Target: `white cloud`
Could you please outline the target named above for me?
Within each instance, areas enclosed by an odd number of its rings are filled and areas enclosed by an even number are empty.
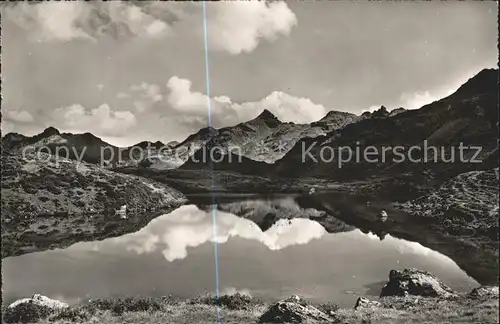
[[[425,105],[433,102],[440,99],[440,98],[435,97],[430,95],[429,91],[424,91],[426,92],[404,93],[402,94],[400,99],[404,102],[403,107],[407,109],[416,109],[420,108]]]
[[[229,213],[218,211],[216,220],[217,232],[217,237],[214,237],[212,213],[199,210],[195,205],[185,205],[168,214],[155,219],[140,231],[117,238],[113,238],[94,244],[107,245],[124,245],[129,250],[140,254],[161,251],[165,258],[170,261],[186,258],[190,247],[196,247],[206,243],[215,241],[221,244],[225,243],[232,237],[239,237],[260,242],[271,250],[280,250],[289,246],[305,244],[326,234],[326,230],[318,223],[307,219],[280,220],[264,233],[254,222]]]
[[[175,76],[170,78],[166,86],[170,90],[170,94],[168,97],[168,101],[174,109],[185,112],[193,111],[196,112],[203,110],[207,111],[208,107],[208,97],[200,92],[195,92],[191,91],[191,86],[192,84],[190,80],[184,79]]]
[[[403,93],[400,98],[400,100],[402,103],[402,107],[408,109],[418,109],[425,105],[429,104],[433,102],[437,101],[450,95],[456,91],[462,83],[459,83],[453,87],[448,88],[441,91],[435,92],[437,93],[432,94],[428,91],[421,92],[407,93]]]
[[[200,38],[198,43],[203,45],[203,13],[201,4],[197,3],[180,4],[167,2],[157,3],[139,3],[112,1],[103,2],[43,2],[35,4],[23,4],[5,8],[6,15],[21,27],[29,31],[35,41],[67,41],[75,39],[85,39],[95,41],[102,36],[122,37],[126,35],[151,38],[156,38],[176,34],[180,39],[190,37]],[[296,17],[285,2],[243,1],[233,2],[209,3],[207,22],[208,27],[210,48],[236,54],[253,51],[262,40],[272,41],[281,35],[288,35],[297,23]]]
[[[128,3],[115,1],[92,3],[77,1],[69,2],[43,2],[35,4],[21,4],[6,8],[7,16],[20,26],[32,32],[33,39],[40,41],[66,41],[77,39],[95,40],[104,34],[119,33],[126,33],[137,36],[158,37],[168,32],[169,26],[164,22],[144,13],[140,7]]]
[[[313,103],[310,99],[295,97],[283,92],[275,91],[266,97],[257,102],[233,103],[229,97],[225,96],[221,96],[215,97],[210,100],[212,118],[223,126],[227,126],[253,118],[265,109],[267,109],[277,116],[281,120],[286,122],[307,123],[323,118],[326,113],[326,109],[321,105]],[[208,113],[208,98],[205,94],[191,90],[191,81],[174,76],[168,80],[167,87],[169,90],[168,101],[172,108],[182,113],[194,116],[206,116]]]
[[[128,93],[124,92],[119,92],[118,94],[117,92],[116,98],[119,99],[125,99],[130,98],[130,95]]]
[[[380,110],[381,105],[373,105],[371,106],[367,109],[362,110],[362,112],[360,113],[368,112],[372,113],[378,110],[379,108]]]
[[[124,134],[136,124],[136,118],[134,114],[128,111],[114,111],[107,104],[103,104],[89,111],[79,104],[75,104],[68,106],[55,109],[52,114],[53,120],[56,121],[60,128],[71,131],[90,132],[95,134],[112,136]]]
[[[281,35],[288,35],[293,27],[298,23],[295,15],[289,8],[285,2],[245,1],[238,2],[223,2],[214,4],[209,7],[209,15],[212,9],[214,9],[214,14],[210,15],[208,25],[209,41],[214,48],[220,50],[224,50],[232,54],[239,54],[243,52],[251,52],[256,48],[261,38],[271,41]]]
[[[161,93],[161,88],[159,85],[155,84],[149,84],[145,82],[140,83],[142,84],[137,85],[133,85],[129,88],[135,92],[139,92],[142,97],[148,99],[149,99],[154,102],[159,102],[163,100],[163,96]]]
[[[148,36],[157,37],[168,31],[169,26],[164,22],[155,18],[154,17],[143,12],[141,8],[132,4],[116,1],[107,2],[107,10],[110,20],[116,24],[126,26],[131,33],[138,36]]]
[[[21,123],[29,123],[34,121],[34,119],[32,115],[28,111],[22,110],[8,110],[4,112],[4,118],[11,121]]]
[[[102,91],[103,90],[105,86],[102,84],[98,84],[97,87],[99,91]]]
[[[31,31],[33,38],[39,41],[51,41],[55,40],[64,41],[68,41],[77,38],[94,39],[76,24],[79,20],[88,18],[90,13],[90,7],[83,2],[76,2],[46,2],[34,4],[20,3],[13,7],[5,8],[6,16],[14,20],[18,25]]]
[[[256,107],[269,110],[284,121],[289,121],[299,123],[307,123],[321,119],[326,113],[326,109],[321,105],[313,103],[310,99],[306,98],[295,97],[283,92],[277,91],[273,91],[270,95],[258,102],[254,103],[246,103],[241,105],[243,106],[247,105],[250,107]]]
[[[142,101],[134,101],[133,104],[135,110],[139,113],[143,113],[148,110],[149,106],[149,104]]]

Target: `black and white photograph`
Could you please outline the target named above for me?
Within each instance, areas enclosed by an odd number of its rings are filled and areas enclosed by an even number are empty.
[[[499,13],[497,1],[305,1],[80,1],[1,1],[1,235],[2,323],[69,324],[177,324],[303,323],[381,324],[454,323],[483,324],[499,322]]]

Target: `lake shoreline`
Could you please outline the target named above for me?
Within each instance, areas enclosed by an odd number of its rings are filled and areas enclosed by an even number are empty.
[[[273,303],[268,303],[242,294],[223,295],[218,298],[208,294],[185,300],[176,299],[169,296],[158,298],[137,297],[129,298],[115,298],[92,300],[64,308],[50,308],[34,306],[24,309],[20,315],[15,308],[2,307],[2,315],[6,323],[25,323],[29,316],[31,323],[122,323],[126,322],[155,323],[165,322],[186,323],[204,323],[217,321],[222,319],[224,323],[268,323],[266,314],[272,311],[279,304],[283,306],[292,304],[309,309],[307,315],[301,314],[300,309],[295,310],[297,316],[306,316],[307,323],[362,323],[373,321],[377,323],[411,323],[460,321],[470,323],[497,323],[499,318],[498,307],[498,286],[477,288],[468,293],[464,293],[449,297],[444,296],[428,297],[415,295],[403,296],[387,296],[372,300],[360,296],[353,308],[339,308],[334,301],[326,303],[312,303],[300,297],[296,296]],[[323,320],[317,320],[310,314],[311,310],[323,314]],[[272,323],[286,323],[277,317]]]

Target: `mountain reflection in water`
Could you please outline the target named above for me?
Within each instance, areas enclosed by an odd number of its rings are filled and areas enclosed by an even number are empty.
[[[213,212],[206,206],[185,205],[169,214],[158,217],[138,232],[101,241],[77,243],[66,249],[28,254],[3,260],[4,297],[6,302],[37,293],[69,302],[76,302],[84,298],[127,296],[161,296],[170,294],[186,298],[216,290],[213,242],[219,243],[220,288],[222,293],[242,291],[267,300],[272,300],[295,294],[321,301],[334,301],[345,307],[352,307],[358,295],[378,295],[377,287],[387,278],[389,270],[414,267],[434,273],[453,288],[465,291],[477,286],[477,282],[468,276],[450,259],[417,243],[406,241],[386,235],[381,242],[376,235],[363,233],[357,229],[330,234],[318,223],[307,218],[279,219],[264,232],[254,221],[269,213],[269,209],[279,209],[281,202],[260,201],[261,213],[252,212],[260,202],[255,199],[251,202],[231,203],[231,208],[222,206],[218,209],[232,210],[241,216],[221,210],[216,210],[214,238]]]

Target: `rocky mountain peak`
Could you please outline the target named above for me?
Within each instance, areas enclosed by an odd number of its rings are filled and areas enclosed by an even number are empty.
[[[89,132],[88,132],[81,134],[81,138],[85,141],[89,143],[94,142],[100,142],[101,140],[101,139]]]
[[[272,113],[267,109],[263,109],[265,110],[256,118],[261,119],[267,120],[272,119],[273,119],[277,120],[278,118]]]
[[[331,111],[327,111],[329,112],[319,121],[324,121],[334,119],[345,118],[350,117],[354,117],[355,115],[351,113],[347,112],[332,110]]]
[[[269,110],[265,109],[264,110],[259,116],[258,116],[253,120],[259,120],[264,121],[267,126],[271,128],[277,127],[279,125],[283,123],[272,113]]]
[[[398,107],[400,108],[396,108],[390,111],[389,116],[391,117],[406,111],[406,109],[402,107]]]
[[[51,127],[46,128],[43,132],[38,135],[42,137],[47,137],[55,135],[60,135],[60,134],[59,130],[54,127],[51,126]]]
[[[499,69],[484,69],[471,78],[458,89],[454,95],[461,97],[467,97],[487,93],[495,93],[499,90],[497,89],[499,78]]]
[[[372,118],[383,118],[388,116],[389,114],[389,113],[386,107],[382,105],[378,110],[374,111],[371,115]]]

